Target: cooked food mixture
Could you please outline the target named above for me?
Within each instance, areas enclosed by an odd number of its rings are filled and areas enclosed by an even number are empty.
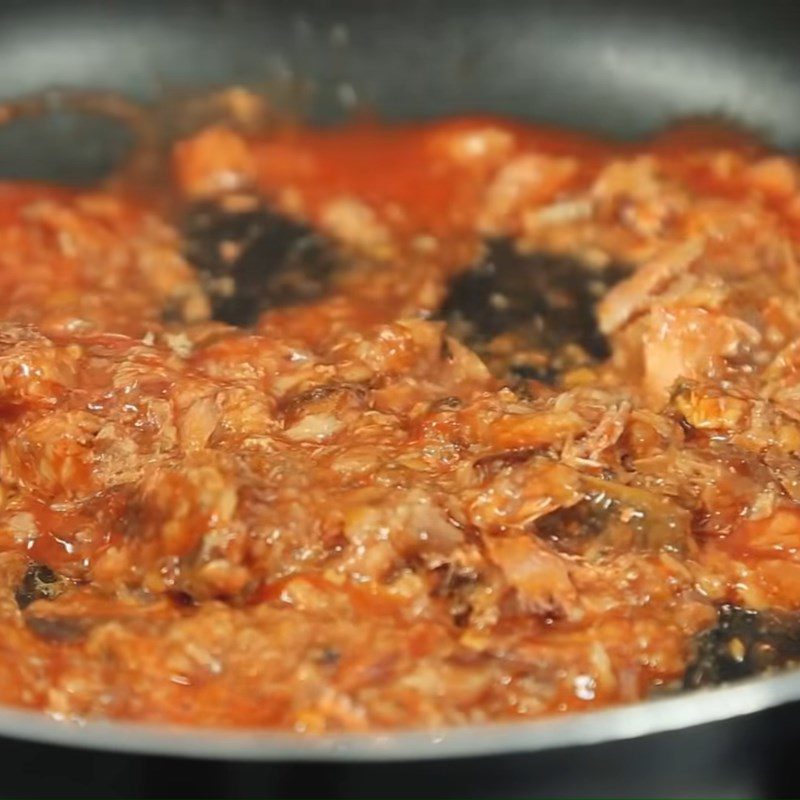
[[[617,145],[495,119],[469,118],[400,128],[363,122],[325,131],[285,124],[258,136],[216,125],[176,144],[172,160],[172,211],[123,187],[85,192],[30,184],[0,184],[0,701],[66,718],[125,718],[215,726],[259,726],[318,732],[518,720],[636,700],[784,666],[800,653],[800,168],[738,135],[691,128],[637,146]]]

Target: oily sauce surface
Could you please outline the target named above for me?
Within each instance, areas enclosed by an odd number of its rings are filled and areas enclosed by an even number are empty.
[[[800,283],[798,277],[800,174],[796,163],[736,136],[694,128],[626,147],[497,119],[473,118],[406,127],[358,123],[333,131],[288,127],[253,137],[213,127],[175,145],[172,177],[184,208],[169,220],[122,189],[77,192],[36,185],[0,185],[0,701],[66,718],[126,718],[210,726],[269,726],[312,732],[458,724],[524,718],[636,700],[683,681],[698,638],[715,625],[720,606],[770,614],[770,630],[800,609]],[[492,329],[475,353],[445,311],[451,289],[499,243],[517,256],[512,269],[557,270],[562,260],[599,287],[589,339],[599,344],[588,356],[570,341],[549,361],[550,338]],[[208,269],[189,261],[182,218],[199,205],[253,215],[262,206],[313,232],[334,255],[336,267],[315,272],[313,291],[266,304],[248,328],[213,318],[221,298],[234,296],[242,243],[221,233]],[[570,306],[569,281],[537,281],[552,328]],[[502,312],[514,288],[491,301]],[[724,644],[734,661],[739,647],[734,638]]]

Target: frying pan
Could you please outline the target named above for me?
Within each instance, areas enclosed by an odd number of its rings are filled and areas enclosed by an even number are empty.
[[[478,111],[505,114],[621,137],[642,136],[680,117],[710,114],[734,119],[783,149],[800,147],[800,5],[792,0],[723,0],[652,2],[641,0],[494,0],[338,0],[205,0],[80,2],[7,0],[0,5],[0,100],[52,88],[113,90],[146,102],[173,92],[241,84],[281,91],[303,85],[310,119],[324,124],[348,117],[355,104],[388,119],[412,119]],[[26,712],[0,710],[0,752],[37,775],[26,782],[4,779],[14,796],[42,794],[55,787],[65,797],[82,769],[93,769],[95,782],[73,787],[78,794],[113,796],[113,789],[98,782],[104,765],[135,791],[145,791],[142,776],[160,775],[154,792],[241,795],[256,780],[261,794],[363,796],[425,794],[448,796],[556,796],[580,793],[742,794],[791,792],[794,784],[786,779],[800,735],[800,674],[790,673],[582,716],[456,730],[299,738],[289,734],[178,730],[117,723],[63,724]],[[0,128],[0,177],[88,183],[103,177],[131,144],[128,132],[106,119],[73,115],[56,107],[50,115]],[[188,761],[183,783],[164,784],[165,764],[175,773],[177,763],[126,756],[99,756],[100,751],[262,763],[215,769]],[[87,752],[50,748],[44,744],[87,748]],[[314,760],[314,770],[291,764]],[[413,768],[391,763],[415,759]]]

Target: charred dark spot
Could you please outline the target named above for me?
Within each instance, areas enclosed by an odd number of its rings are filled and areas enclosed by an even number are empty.
[[[92,626],[91,622],[83,618],[67,617],[50,617],[25,615],[25,624],[31,631],[41,638],[51,642],[68,644],[78,642],[85,638]]]
[[[167,593],[168,598],[176,608],[185,609],[195,608],[197,605],[195,598],[187,592],[180,590],[175,590]]]
[[[431,592],[432,596],[441,598],[447,601],[449,605],[449,612],[454,624],[459,627],[463,627],[468,623],[472,610],[472,605],[469,599],[469,595],[479,582],[480,576],[474,569],[451,563],[447,563],[436,568],[432,572],[435,582]]]
[[[442,336],[440,347],[440,356],[443,361],[452,361],[453,357],[453,352],[450,344],[448,340],[447,336]]]
[[[311,407],[318,403],[326,402],[337,405],[341,404],[361,406],[366,402],[368,393],[366,388],[360,384],[341,382],[334,382],[307,390],[291,396],[283,401],[280,406],[286,424],[291,424]]]
[[[432,412],[440,412],[453,411],[462,407],[462,401],[457,396],[447,396],[433,401],[430,408]]]
[[[184,245],[186,256],[199,270],[211,300],[213,317],[227,323],[244,326],[252,325],[263,310],[311,301],[327,292],[337,261],[333,245],[310,228],[269,209],[255,197],[245,204],[236,197],[198,204],[189,210],[184,222]]]
[[[174,299],[169,299],[161,310],[161,321],[167,324],[172,324],[184,322],[183,304]]]
[[[43,564],[33,563],[28,568],[21,582],[15,591],[15,598],[19,609],[25,609],[35,601],[41,599],[52,600],[63,592],[66,587],[65,581],[50,568]]]
[[[755,611],[727,604],[719,608],[717,625],[696,637],[693,647],[693,653],[684,675],[683,688],[695,688],[733,681],[800,663],[800,614],[775,611]]]
[[[456,601],[451,607],[450,611],[453,622],[455,626],[460,628],[468,625],[470,617],[472,613],[472,606],[465,601]]]
[[[289,413],[302,408],[307,405],[324,400],[336,394],[342,390],[344,384],[332,382],[307,389],[291,395],[281,401],[280,406],[284,413]]]
[[[455,278],[440,313],[449,325],[450,333],[478,352],[496,375],[514,376],[552,383],[566,370],[608,358],[608,344],[598,327],[594,310],[596,303],[610,288],[629,273],[623,266],[613,264],[597,269],[568,256],[540,253],[521,254],[509,240],[497,239],[487,243],[485,255],[477,265]]]
[[[314,661],[319,664],[325,666],[334,666],[338,664],[341,659],[342,654],[336,647],[326,646],[319,649],[319,650],[314,657]]]
[[[432,591],[432,596],[443,597],[452,597],[460,590],[474,587],[478,581],[478,574],[474,569],[451,563],[447,563],[436,568],[432,572],[437,581]]]

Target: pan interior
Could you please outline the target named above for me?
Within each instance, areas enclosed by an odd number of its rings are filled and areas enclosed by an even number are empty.
[[[43,0],[34,4],[4,3],[0,9],[0,100],[52,88],[110,90],[147,102],[174,92],[243,83],[300,102],[317,122],[346,118],[357,108],[373,111],[387,119],[427,118],[456,113],[480,112],[504,114],[622,137],[637,137],[687,115],[723,115],[761,132],[780,148],[800,145],[800,85],[795,36],[800,8],[785,2],[712,1],[704,3],[617,0],[611,3],[508,0],[501,5],[453,0],[408,3],[313,0],[258,2],[244,0],[187,0],[163,5],[155,0],[70,3],[59,0]],[[105,172],[125,147],[119,127],[95,120],[79,122],[59,114],[33,128],[16,124],[0,132],[0,177],[25,177],[69,182],[92,181]]]

